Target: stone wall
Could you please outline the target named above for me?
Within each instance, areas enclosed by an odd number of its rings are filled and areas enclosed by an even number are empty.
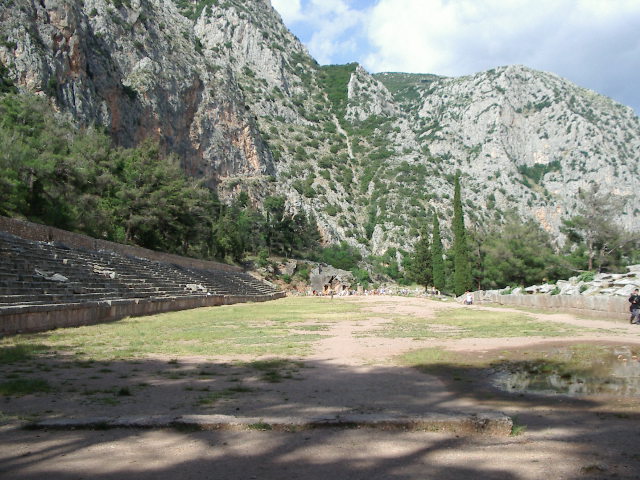
[[[285,297],[285,292],[275,292],[271,294],[249,296],[245,295],[194,295],[106,300],[74,303],[36,305],[9,305],[0,307],[0,336],[22,333],[44,331],[58,328],[73,327],[114,321],[130,316],[139,316],[211,306],[215,306],[249,302],[262,302]],[[72,248],[98,251],[103,250],[169,264],[180,265],[184,267],[231,272],[242,272],[241,268],[214,262],[194,259],[153,251],[147,249],[105,241],[47,226],[0,216],[0,230],[27,240],[57,243]]]
[[[179,265],[186,267],[204,269],[228,271],[242,271],[240,267],[209,261],[189,258],[176,255],[149,250],[144,248],[97,239],[84,235],[70,232],[48,226],[11,218],[0,216],[0,230],[28,240],[60,243],[70,247],[92,250],[103,250],[115,252],[124,255],[139,257],[155,261]]]
[[[174,297],[168,298],[124,299],[71,304],[49,305],[25,305],[5,307],[0,310],[0,336],[13,334],[44,331],[59,328],[74,327],[115,321],[130,316],[141,316],[173,311],[177,311],[202,307],[227,305],[250,302],[261,302],[278,299],[286,295],[282,292],[278,292],[271,295],[258,296],[222,295]]]
[[[627,297],[599,295],[588,296],[576,295],[503,295],[491,293],[486,293],[479,295],[482,302],[494,302],[500,304],[561,311],[592,317],[597,317],[609,319],[628,320],[629,316],[629,305]]]

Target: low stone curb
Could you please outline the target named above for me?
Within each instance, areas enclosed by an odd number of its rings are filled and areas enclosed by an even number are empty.
[[[148,429],[163,428],[173,428],[189,430],[253,430],[296,431],[323,428],[371,428],[383,430],[446,432],[469,435],[476,434],[499,436],[508,436],[512,433],[513,421],[509,416],[499,413],[471,413],[469,414],[432,414],[420,416],[393,416],[369,414],[357,414],[304,419],[295,417],[238,417],[222,415],[141,416],[133,417],[100,417],[48,419],[27,424],[25,428],[36,429],[59,429],[63,430],[86,429],[142,428]]]

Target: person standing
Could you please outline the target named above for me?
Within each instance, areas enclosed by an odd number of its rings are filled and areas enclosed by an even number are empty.
[[[633,292],[629,298],[631,315],[630,318],[630,323],[635,324],[640,324],[640,294],[639,289],[635,288]]]

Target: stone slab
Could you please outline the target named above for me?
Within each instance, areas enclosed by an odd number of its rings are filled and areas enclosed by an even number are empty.
[[[509,416],[501,413],[484,412],[480,413],[434,413],[417,416],[393,416],[381,414],[359,414],[309,418],[289,417],[239,417],[223,415],[138,416],[130,417],[99,417],[47,419],[25,425],[31,429],[61,429],[65,430],[84,429],[140,428],[146,429],[167,428],[181,428],[199,430],[259,430],[296,431],[321,428],[371,428],[385,430],[420,431],[438,431],[469,435],[476,434],[499,436],[507,436],[511,434],[513,422]]]

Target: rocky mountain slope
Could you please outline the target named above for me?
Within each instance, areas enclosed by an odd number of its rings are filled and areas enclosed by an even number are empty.
[[[429,211],[437,211],[446,224],[452,212],[453,175],[460,169],[468,225],[482,228],[499,221],[510,208],[535,219],[546,229],[557,235],[561,220],[574,214],[579,206],[578,191],[594,184],[625,203],[617,220],[631,230],[640,232],[640,212],[633,202],[633,192],[639,190],[640,122],[632,110],[558,77],[519,66],[509,66],[461,78],[393,73],[371,75],[356,64],[320,67],[284,25],[267,0],[206,0],[193,3],[183,0],[4,0],[0,6],[0,60],[20,89],[50,96],[57,109],[74,117],[78,125],[104,124],[118,143],[132,146],[147,137],[157,138],[165,148],[178,154],[187,173],[203,178],[226,199],[246,190],[257,205],[267,195],[285,195],[290,209],[314,213],[326,241],[344,240],[366,252],[381,254],[390,247],[410,248]]]

